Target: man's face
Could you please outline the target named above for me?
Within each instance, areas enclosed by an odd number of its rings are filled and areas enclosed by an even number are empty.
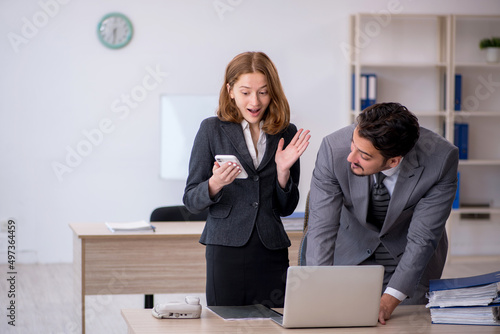
[[[391,158],[386,160],[368,139],[359,136],[357,127],[355,128],[351,143],[351,152],[347,158],[347,160],[351,165],[351,169],[352,173],[358,176],[363,176],[375,174],[381,171],[389,169],[398,165],[402,157]]]

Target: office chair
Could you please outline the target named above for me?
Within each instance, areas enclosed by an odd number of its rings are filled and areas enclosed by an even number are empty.
[[[161,207],[155,209],[152,213],[150,219],[151,222],[157,222],[161,221],[165,222],[170,221],[206,221],[208,214],[208,209],[196,214],[193,214],[187,210],[185,206],[181,205],[177,206],[173,206]]]
[[[154,209],[150,217],[150,222],[157,222],[190,221],[206,221],[208,214],[208,209],[196,214],[193,214],[187,210],[185,206],[181,205],[177,206],[173,206],[161,207]],[[145,308],[150,309],[154,307],[154,295],[145,295]]]
[[[305,238],[308,227],[309,205],[310,192],[309,192],[306,199],[305,210],[304,219],[303,234],[299,248],[298,261],[298,265],[300,266],[304,266],[306,265],[306,261],[305,257],[307,246],[307,239]]]

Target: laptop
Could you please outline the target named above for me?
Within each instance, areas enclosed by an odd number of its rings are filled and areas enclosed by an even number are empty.
[[[292,266],[288,268],[283,314],[271,317],[273,321],[286,328],[338,327],[376,326],[378,321],[379,309],[384,273],[384,267],[380,265],[365,265],[361,266]]]

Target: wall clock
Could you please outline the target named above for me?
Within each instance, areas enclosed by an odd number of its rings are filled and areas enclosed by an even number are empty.
[[[124,15],[120,13],[111,13],[106,15],[102,18],[98,24],[97,31],[98,36],[101,43],[107,47],[114,49],[118,49],[123,47],[127,45],[132,38],[133,32],[133,28],[130,20]]]

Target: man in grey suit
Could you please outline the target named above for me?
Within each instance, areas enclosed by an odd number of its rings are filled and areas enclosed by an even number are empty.
[[[457,187],[458,149],[439,135],[419,126],[417,118],[405,107],[397,103],[380,103],[367,108],[358,116],[356,124],[341,129],[325,137],[319,150],[311,183],[309,209],[309,224],[307,234],[306,265],[350,265],[383,264],[385,269],[384,290],[380,304],[379,320],[383,325],[400,302],[407,304],[425,304],[429,280],[440,278],[445,263],[448,246],[445,225],[451,209]],[[380,197],[372,197],[372,187],[384,189],[386,210],[381,210]],[[377,183],[379,171],[382,178]]]

